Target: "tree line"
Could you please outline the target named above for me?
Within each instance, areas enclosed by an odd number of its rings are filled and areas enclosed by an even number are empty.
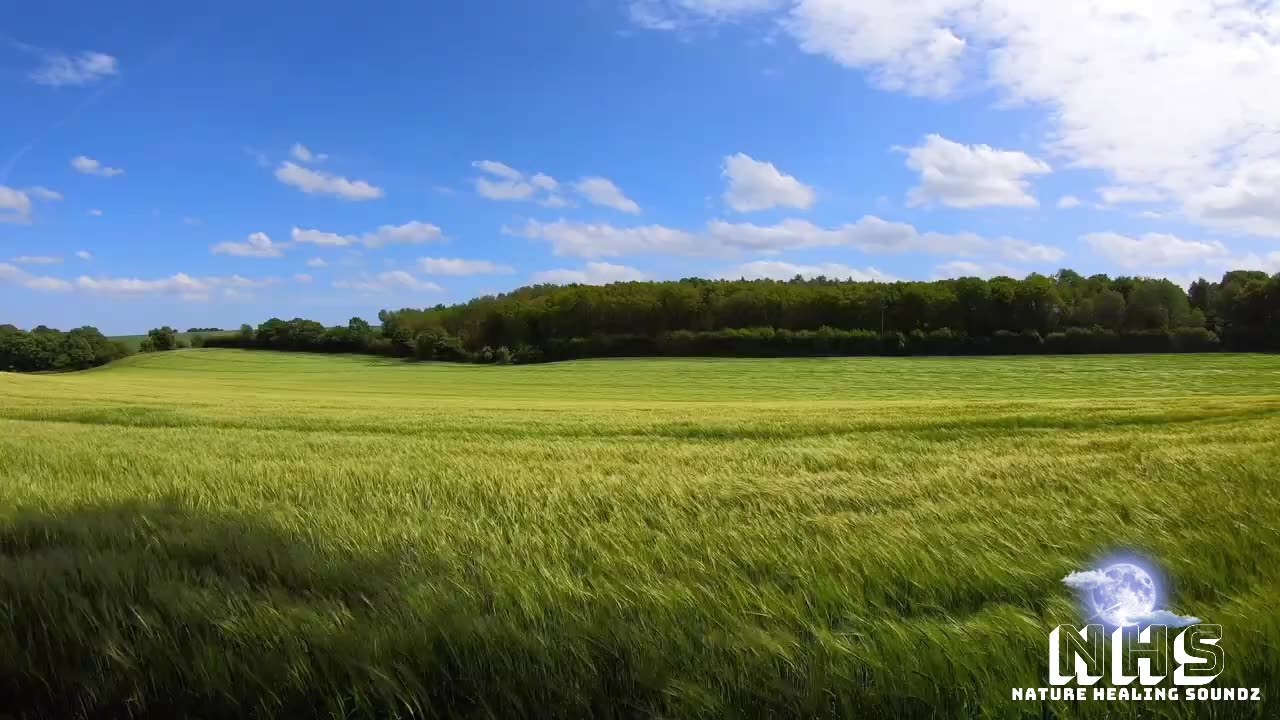
[[[1007,277],[888,283],[796,278],[789,281],[688,279],[662,282],[628,282],[605,285],[535,285],[454,305],[381,311],[379,329],[356,317],[345,326],[329,327],[311,320],[273,318],[255,328],[244,325],[236,335],[204,338],[205,346],[324,352],[353,352],[463,362],[529,362],[607,356],[762,356],[1147,352],[1280,351],[1280,277],[1254,271],[1229,271],[1216,283],[1201,278],[1185,290],[1169,280],[1137,277],[1084,276],[1068,269],[1049,276],[1033,274],[1021,280]]]
[[[238,331],[183,340],[172,327],[153,328],[140,345],[143,353],[201,346],[334,353],[362,353],[427,360],[487,363],[527,363],[590,357],[657,356],[713,356],[902,355],[1252,351],[1280,351],[1280,276],[1256,271],[1229,271],[1217,283],[1200,278],[1185,290],[1169,280],[1137,277],[1083,276],[1069,269],[1050,275],[889,283],[797,278],[788,281],[687,279],[662,282],[623,282],[604,286],[539,284],[454,305],[381,311],[377,327],[358,317],[339,327],[310,320],[273,318],[255,327],[243,324]],[[47,371],[86,369],[125,356],[129,350],[91,327],[62,332],[42,326],[28,332],[0,325],[0,370]]]
[[[24,331],[12,325],[0,325],[0,371],[32,372],[81,370],[102,365],[130,354],[126,344],[109,340],[96,328],[87,326],[64,332],[41,325],[29,331]]]

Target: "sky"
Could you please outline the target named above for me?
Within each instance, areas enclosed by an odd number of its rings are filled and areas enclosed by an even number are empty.
[[[111,335],[144,332],[152,326],[225,327],[298,316],[334,324],[383,309],[452,303],[529,284],[705,277],[830,277],[892,280],[1080,271],[1169,277],[1182,284],[1231,269],[1280,269],[1280,4],[1258,0],[522,0],[381,4],[225,1],[194,10],[185,4],[69,2],[26,5],[0,22],[0,324],[98,327]]]

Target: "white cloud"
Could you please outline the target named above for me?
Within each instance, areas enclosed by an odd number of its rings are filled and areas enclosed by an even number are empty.
[[[295,143],[290,150],[290,156],[302,163],[321,163],[328,159],[329,155],[322,153],[315,153],[305,146],[299,143]]]
[[[987,279],[1002,276],[1018,278],[1027,274],[1006,265],[995,263],[986,263],[960,260],[956,260],[940,264],[934,267],[933,279],[953,279],[963,277],[975,277]]]
[[[1060,198],[1057,203],[1057,207],[1061,209],[1071,209],[1079,207],[1081,204],[1081,200],[1077,197],[1073,195],[1065,195]]]
[[[874,216],[866,216],[854,223],[832,228],[824,228],[804,220],[790,219],[769,227],[746,223],[733,224],[718,219],[708,224],[708,234],[717,244],[734,250],[771,253],[794,249],[821,247],[850,247],[874,253],[920,252],[970,254],[989,249],[991,242],[973,233],[948,234],[932,232],[921,233],[911,224],[887,221]]]
[[[1060,249],[1008,238],[990,239],[971,233],[920,232],[911,224],[887,221],[874,216],[866,216],[854,223],[831,228],[822,227],[806,220],[790,219],[768,226],[712,220],[700,234],[658,225],[631,227],[561,221],[549,223],[530,220],[521,228],[504,228],[504,233],[551,242],[554,254],[590,258],[637,254],[723,255],[742,252],[771,254],[789,250],[824,247],[848,247],[871,253],[923,252],[968,255],[989,253],[1013,260],[1029,262],[1053,262],[1064,256]]]
[[[430,241],[441,239],[443,234],[440,228],[435,225],[418,221],[412,221],[398,226],[386,225],[380,226],[377,230],[367,233],[362,237],[362,241],[366,246],[374,248],[392,244],[419,244]]]
[[[539,187],[528,181],[522,172],[498,161],[482,160],[473,163],[473,167],[493,177],[479,177],[475,179],[475,188],[478,194],[488,199],[502,201],[520,201],[532,199],[539,191]],[[553,179],[540,173],[535,178],[543,178],[557,184]]]
[[[240,275],[197,277],[180,272],[167,277],[148,280],[128,277],[91,277],[83,274],[75,282],[75,287],[86,292],[129,297],[152,295],[170,295],[187,302],[204,302],[210,299],[214,291],[230,289],[239,291],[265,287],[276,284],[279,280],[273,277],[259,278],[247,278]]]
[[[442,290],[440,286],[433,282],[419,280],[408,272],[398,270],[380,273],[372,276],[366,275],[356,279],[339,281],[332,283],[335,288],[358,290],[362,292],[385,292],[393,290],[409,290],[429,292],[438,292]]]
[[[309,283],[313,281],[313,277],[309,274],[302,273],[294,274],[294,281],[301,283]]]
[[[80,250],[75,253],[76,257],[84,261],[92,261],[93,255],[89,251],[85,250]]]
[[[1074,589],[1086,591],[1090,591],[1107,584],[1111,582],[1105,572],[1097,570],[1072,572],[1063,578],[1062,582],[1068,586]]]
[[[43,186],[34,186],[25,189],[26,193],[37,199],[49,201],[58,201],[63,199],[63,194]]]
[[[54,256],[17,256],[9,259],[11,263],[20,264],[54,264],[61,263],[63,258]]]
[[[334,247],[343,247],[360,244],[373,248],[396,244],[406,244],[415,245],[444,238],[442,230],[436,225],[419,221],[412,221],[399,225],[383,225],[374,230],[359,236],[353,235],[343,235],[331,232],[294,227],[291,232],[291,238],[294,243]]]
[[[481,177],[475,180],[475,187],[478,194],[488,199],[502,201],[519,201],[531,199],[537,192],[535,187],[527,182],[506,180],[493,180]]]
[[[483,172],[505,180],[523,180],[523,173],[501,162],[489,160],[481,160],[473,163],[473,167],[475,167]]]
[[[504,232],[531,239],[539,239],[549,241],[556,255],[569,255],[587,258],[639,253],[670,253],[695,254],[702,244],[697,236],[691,233],[658,225],[627,228],[620,228],[606,224],[588,224],[563,221],[548,223],[530,220],[523,227],[516,229],[504,228]]]
[[[183,223],[187,225],[194,226],[202,224],[202,222],[199,218],[189,217],[184,217],[182,220]]]
[[[1091,0],[1051,3],[1008,0],[795,0],[770,19],[778,20],[801,49],[863,71],[880,87],[927,95],[963,94],[972,90],[993,91],[1000,106],[1042,109],[1047,120],[1046,147],[1070,166],[1104,171],[1116,187],[1148,188],[1180,204],[1190,218],[1209,226],[1280,237],[1280,145],[1274,121],[1280,114],[1280,4],[1261,0]],[[715,19],[714,10],[694,7],[704,18]]]
[[[352,180],[329,173],[300,166],[292,162],[286,161],[277,166],[275,177],[281,182],[310,194],[322,194],[335,196],[346,200],[359,201],[373,200],[382,197],[384,193],[382,189],[363,180]]]
[[[117,168],[104,165],[94,158],[81,155],[72,159],[70,164],[74,169],[83,174],[94,175],[104,177],[112,177],[124,174],[124,170]]]
[[[90,209],[88,212],[89,215],[96,217],[100,217],[103,215],[103,211],[100,209]]]
[[[995,149],[987,145],[964,145],[931,133],[922,145],[906,149],[908,167],[920,173],[920,184],[908,193],[908,205],[915,206],[937,202],[950,207],[969,208],[992,206],[1035,207],[1039,203],[1028,191],[1028,176],[1050,173],[1051,169],[1047,164],[1022,152]]]
[[[113,56],[103,53],[86,51],[73,56],[61,53],[45,53],[40,67],[29,74],[30,79],[39,84],[55,87],[87,85],[118,73],[118,62]]]
[[[891,282],[897,279],[873,267],[862,269],[838,263],[823,263],[815,265],[804,265],[772,260],[762,260],[742,264],[719,273],[719,277],[727,279],[764,279],[789,280],[798,275],[810,279],[821,276],[831,279],[851,279],[857,281],[871,281]]]
[[[552,191],[558,190],[559,182],[552,177],[541,173],[537,173],[530,179],[530,183],[541,190]]]
[[[417,260],[417,264],[421,271],[428,275],[441,275],[464,276],[482,274],[510,274],[515,271],[512,267],[495,263],[485,260],[476,260],[456,258],[444,258],[422,257]]]
[[[1026,241],[1008,238],[1003,238],[995,242],[995,247],[1000,257],[1010,260],[1019,262],[1040,264],[1057,262],[1065,256],[1065,252],[1059,248],[1052,246],[1030,243]]]
[[[588,262],[583,269],[555,269],[534,273],[533,283],[570,284],[605,285],[610,283],[645,280],[645,274],[632,267],[604,262]]]
[[[242,257],[269,258],[280,258],[288,244],[274,243],[266,233],[260,232],[251,233],[245,242],[223,242],[212,246],[211,251],[215,254],[223,254]]]
[[[1086,234],[1083,239],[1096,253],[1122,268],[1147,272],[1152,269],[1194,265],[1228,257],[1230,253],[1223,243],[1187,240],[1169,234],[1149,233],[1139,237],[1131,237],[1112,232]]]
[[[635,24],[648,30],[679,30],[704,19],[724,21],[733,21],[755,14],[781,7],[786,0],[630,0],[627,7],[630,20]]]
[[[608,207],[629,214],[641,214],[641,208],[636,202],[629,198],[608,178],[594,176],[583,178],[574,184],[574,189],[591,203],[600,206]]]
[[[344,235],[312,229],[305,229],[294,226],[291,231],[291,239],[294,243],[336,247],[344,247],[357,243],[360,239],[351,235]]]
[[[32,203],[26,192],[0,184],[0,223],[10,223],[25,224],[29,222],[32,208]]]
[[[723,197],[728,206],[737,212],[749,212],[781,207],[809,209],[817,199],[813,188],[801,182],[793,176],[782,173],[772,163],[758,161],[743,153],[725,157],[722,172],[730,184]]]
[[[322,258],[318,257],[313,257],[306,262],[306,266],[312,268],[320,268],[327,267],[328,263]]]
[[[8,283],[34,290],[43,291],[66,291],[71,289],[71,284],[64,280],[47,276],[41,276],[33,275],[14,265],[0,262],[0,283]]]
[[[1099,196],[1104,204],[1113,205],[1135,203],[1147,203],[1158,202],[1163,199],[1163,195],[1156,189],[1149,187],[1123,186],[1108,186],[1097,189]]]
[[[1280,150],[1276,150],[1278,157],[1261,160],[1250,160],[1222,184],[1215,184],[1196,193],[1186,202],[1193,216],[1210,225],[1261,235],[1280,236]]]

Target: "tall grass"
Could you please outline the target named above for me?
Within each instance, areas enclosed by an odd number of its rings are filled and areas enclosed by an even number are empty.
[[[1013,705],[1011,687],[1046,685],[1048,630],[1081,619],[1061,577],[1118,548],[1150,555],[1172,580],[1173,609],[1224,625],[1227,665],[1220,683],[1280,690],[1280,358],[1254,356],[728,361],[606,361],[512,368],[413,365],[368,359],[193,351],[138,357],[98,370],[66,376],[0,376],[0,709],[46,715],[723,717],[1135,716],[1130,704]],[[1142,708],[1158,715],[1268,716],[1277,706],[1169,704]]]

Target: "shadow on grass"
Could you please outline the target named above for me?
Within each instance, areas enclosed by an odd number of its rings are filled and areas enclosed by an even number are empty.
[[[639,716],[609,702],[615,689],[634,699],[634,688],[560,686],[551,677],[569,667],[518,635],[519,625],[496,616],[458,587],[456,599],[441,590],[443,571],[431,559],[391,553],[370,557],[241,515],[198,512],[175,501],[87,508],[64,513],[17,511],[0,520],[0,717],[236,717],[259,716],[294,717],[459,717],[537,715],[542,707],[561,715]],[[614,668],[614,676],[628,676],[626,669]]]

